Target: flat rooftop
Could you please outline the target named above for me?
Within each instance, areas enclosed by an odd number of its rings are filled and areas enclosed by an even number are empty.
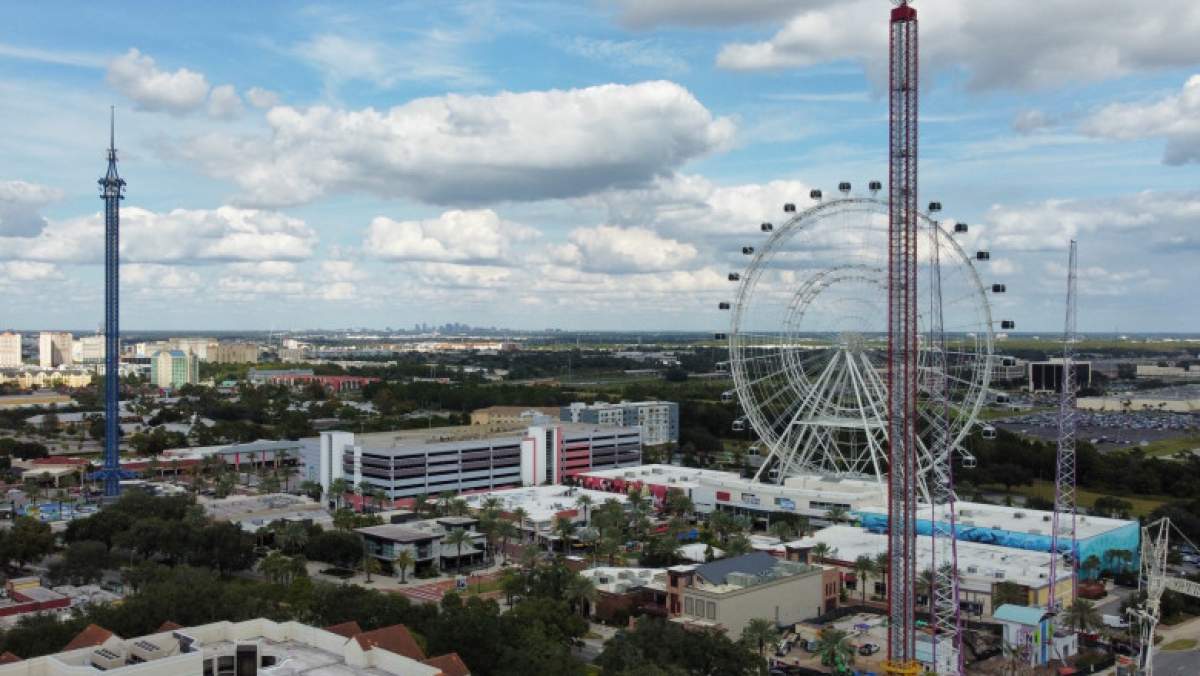
[[[999,581],[1010,581],[1036,588],[1047,585],[1049,577],[1049,557],[1047,553],[970,542],[959,540],[956,545],[960,574],[960,582],[965,588],[975,590],[990,590],[992,583]],[[822,542],[836,551],[829,558],[852,563],[858,556],[866,555],[873,560],[878,554],[887,552],[887,535],[873,533],[859,527],[839,525],[820,530],[809,536],[786,544],[795,547],[810,547]],[[918,554],[917,572],[930,568],[933,557],[931,537],[918,534],[917,550]],[[1069,579],[1071,572],[1070,565],[1059,565],[1058,579]]]
[[[580,575],[592,581],[595,588],[600,591],[618,594],[640,587],[644,587],[661,591],[665,590],[667,579],[666,569],[652,568],[640,568],[602,566],[594,568],[588,568],[580,571]]]
[[[256,496],[233,496],[221,499],[210,499],[200,498],[199,502],[211,518],[237,523],[250,533],[277,520],[300,521],[310,519],[317,523],[331,522],[331,517],[321,503],[310,500],[306,497],[280,493]]]
[[[478,510],[486,498],[493,497],[500,499],[500,509],[505,512],[511,512],[518,508],[522,508],[527,512],[529,520],[536,522],[548,522],[561,512],[578,509],[576,501],[580,495],[586,495],[592,499],[592,509],[610,499],[623,504],[628,501],[626,495],[557,485],[546,485],[507,489],[478,493],[462,496],[471,508]]]
[[[956,525],[1046,536],[1051,534],[1051,512],[1025,508],[960,501],[956,503]],[[1123,528],[1137,522],[1087,515],[1077,515],[1076,520],[1077,539],[1082,540]],[[923,505],[918,512],[918,519],[929,519],[928,506]],[[939,508],[939,518],[949,519],[948,507],[944,505]],[[880,513],[870,510],[860,510],[864,512]]]

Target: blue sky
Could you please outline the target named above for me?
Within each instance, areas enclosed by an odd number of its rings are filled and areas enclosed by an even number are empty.
[[[101,322],[101,225],[94,181],[103,173],[108,105],[116,105],[121,172],[129,183],[124,224],[123,326],[147,329],[397,326],[452,321],[519,328],[710,329],[726,321],[714,308],[733,291],[723,277],[746,263],[737,249],[762,240],[758,222],[782,219],[781,202],[807,203],[808,189],[885,177],[887,111],[879,80],[886,66],[886,3],[873,0],[599,0],[588,2],[257,3],[217,12],[203,5],[160,3],[14,7],[0,46],[0,107],[8,130],[0,139],[0,285],[10,300],[0,326],[87,329]],[[1030,330],[1051,331],[1060,323],[1066,241],[1080,239],[1082,330],[1195,331],[1200,171],[1200,8],[1181,0],[1123,9],[1079,0],[1048,0],[1012,13],[997,3],[931,0],[920,3],[922,40],[921,200],[941,200],[947,217],[973,224],[966,246],[995,252],[984,277],[1009,286],[993,310]]]

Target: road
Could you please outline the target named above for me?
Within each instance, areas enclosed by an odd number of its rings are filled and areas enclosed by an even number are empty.
[[[1156,650],[1153,655],[1154,665],[1154,672],[1156,676],[1194,676],[1200,672],[1200,652],[1194,649],[1186,651],[1172,651]]]

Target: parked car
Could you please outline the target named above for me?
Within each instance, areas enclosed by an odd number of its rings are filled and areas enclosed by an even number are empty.
[[[880,646],[873,643],[864,643],[858,647],[858,654],[864,656],[869,656],[878,653],[880,650]]]

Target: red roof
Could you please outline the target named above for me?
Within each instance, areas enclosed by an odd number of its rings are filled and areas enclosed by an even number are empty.
[[[36,465],[86,465],[90,462],[86,459],[64,456],[57,456],[38,457],[31,462]]]
[[[470,676],[470,671],[457,653],[452,652],[446,654],[427,659],[423,663],[429,666],[439,669],[442,676]]]
[[[356,621],[349,621],[325,627],[324,630],[349,638],[353,638],[359,634],[364,632]]]
[[[425,660],[425,654],[405,625],[398,624],[358,634],[354,638],[364,650],[378,648],[419,661]]]
[[[169,620],[162,622],[158,629],[156,633],[159,633],[178,630],[183,628],[183,626]]]
[[[0,655],[0,664],[9,664],[21,661],[21,658],[13,653],[8,651],[7,651]]]
[[[98,646],[102,644],[115,634],[111,631],[95,624],[90,624],[67,644],[63,650],[69,651],[81,648]]]

